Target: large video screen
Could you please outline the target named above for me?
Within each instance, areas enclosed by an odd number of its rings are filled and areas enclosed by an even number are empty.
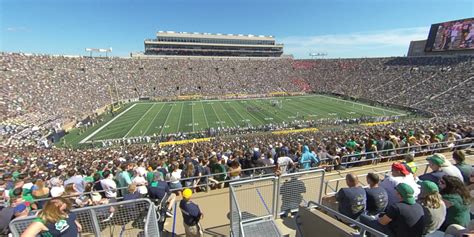
[[[425,48],[425,51],[436,51],[459,50],[465,50],[474,49],[474,18],[465,19],[441,23],[435,24],[432,25],[429,34]]]

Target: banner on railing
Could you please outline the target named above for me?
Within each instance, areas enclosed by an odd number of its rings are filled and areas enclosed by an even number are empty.
[[[305,128],[303,129],[286,130],[277,131],[273,131],[272,134],[278,134],[276,135],[286,134],[295,133],[310,132],[314,132],[319,130],[316,128]]]
[[[214,137],[211,137],[207,138],[201,138],[197,139],[181,140],[177,141],[161,142],[160,141],[159,146],[166,146],[175,145],[184,144],[193,143],[208,142],[212,140],[213,138]]]
[[[372,126],[383,125],[387,125],[395,122],[393,121],[384,121],[380,122],[375,122],[365,123],[361,123],[361,125],[366,126]]]

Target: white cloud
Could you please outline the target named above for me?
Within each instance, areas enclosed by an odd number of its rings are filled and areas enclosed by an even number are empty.
[[[9,27],[5,29],[7,30],[5,31],[14,32],[26,32],[31,31],[26,27]]]
[[[292,54],[296,57],[301,58],[307,58],[310,52],[327,52],[329,57],[360,57],[383,56],[391,56],[402,55],[406,53],[408,49],[410,41],[415,40],[426,39],[429,31],[429,27],[417,27],[415,28],[410,28],[392,29],[383,31],[359,32],[344,34],[321,35],[315,36],[292,36],[281,38],[280,41],[285,44],[285,54]]]

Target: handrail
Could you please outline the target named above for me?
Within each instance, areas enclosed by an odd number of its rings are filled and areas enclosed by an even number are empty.
[[[391,158],[400,157],[401,155],[414,154],[418,154],[422,153],[431,152],[448,149],[456,148],[461,147],[470,146],[474,145],[474,143],[470,143],[466,144],[456,145],[452,147],[445,147],[435,148],[427,150],[409,152],[391,155],[387,156],[383,156],[375,158],[363,160],[364,161],[371,161],[384,159]],[[390,150],[381,150],[381,151],[366,153],[361,153],[357,155],[353,154],[354,155],[347,155],[342,157],[348,157],[348,158],[356,156],[361,156],[369,154],[373,154],[382,153]],[[352,161],[341,163],[341,165],[352,164],[361,162],[363,161],[359,160],[357,161]],[[397,148],[397,150],[405,150],[415,148],[415,147],[407,147],[403,148]],[[422,146],[417,146],[417,147],[421,147]],[[391,149],[391,150],[395,150],[396,149]]]
[[[92,206],[88,207],[76,208],[72,209],[71,212],[75,212],[90,211],[90,210],[94,211],[99,208],[102,209],[107,209],[107,207],[117,206],[121,206],[140,202],[147,202],[150,206],[155,204],[153,204],[148,198],[141,198],[137,199],[118,202],[114,203],[102,204],[98,206]],[[9,224],[9,228],[13,231],[14,236],[19,236],[20,233],[16,233],[16,228],[14,228],[14,224],[17,222],[24,221],[31,221],[36,218],[38,217],[34,216],[28,216],[26,217],[21,217],[13,219]],[[149,213],[154,208],[150,208],[147,213],[147,217]],[[147,226],[146,224],[144,229],[146,232],[148,225]],[[94,218],[97,216],[93,215],[91,216]],[[99,232],[100,234],[100,230],[98,230]]]
[[[230,201],[233,202],[234,202],[235,206],[236,206],[239,218],[238,223],[239,221],[239,227],[240,235],[237,237],[244,237],[242,214],[241,213],[239,204],[235,195],[234,189],[235,188],[231,186],[229,187],[230,191],[230,196],[231,194]],[[230,224],[232,234],[233,232],[233,227],[231,222]],[[232,222],[232,213],[230,213],[230,218]],[[230,207],[231,209],[232,207],[232,202]]]
[[[369,161],[376,161],[389,158],[399,157],[403,155],[410,154],[417,154],[447,149],[449,147],[443,147],[441,148],[437,148],[430,150],[410,152],[398,154],[390,156],[379,157],[371,159],[367,159],[350,162],[341,163],[341,165],[353,164],[362,163]],[[274,173],[269,173],[256,176],[251,175],[246,177],[242,177],[237,180],[225,180],[218,183],[228,183],[232,182],[252,179],[265,177],[274,175]],[[192,177],[180,179],[179,182],[192,179],[198,179],[207,178],[220,175],[226,174],[226,175],[232,172],[228,171],[224,172]],[[247,171],[254,171],[259,170],[270,169],[275,168],[275,164],[270,166],[267,166],[250,168],[241,170],[241,174]],[[102,193],[110,190],[97,190],[99,191],[88,192],[84,192],[80,195],[75,195],[63,196],[67,198],[73,197],[95,193]],[[474,143],[469,143],[467,144],[456,145],[454,146],[449,148],[449,149],[474,145]],[[198,185],[191,188],[209,186],[209,180],[207,180],[207,183]],[[47,201],[53,198],[42,198],[40,199],[35,199],[35,201]],[[128,189],[128,187],[122,187],[114,189],[115,191]],[[182,190],[187,187],[181,187],[183,188],[172,189],[169,191],[177,191]],[[409,147],[405,148],[398,148],[398,150],[407,149],[418,147],[422,147],[420,146]],[[318,169],[321,167],[313,167],[305,170],[311,170]],[[373,153],[385,152],[387,150],[381,150]],[[326,167],[333,167],[336,165],[332,164],[330,165],[326,165]],[[361,156],[370,153],[360,153]],[[173,181],[168,180],[164,182],[169,183]],[[350,157],[355,155],[342,156],[345,157]],[[298,161],[293,163],[298,164]],[[118,200],[122,197],[117,197]],[[473,140],[471,139],[464,139],[467,140]],[[435,144],[441,144],[440,142]],[[325,189],[325,194],[327,194],[326,191]],[[447,143],[446,141],[442,143]]]
[[[353,224],[359,227],[361,231],[361,236],[364,236],[365,232],[369,232],[371,235],[376,236],[384,237],[389,236],[379,231],[360,222],[346,216],[332,209],[321,204],[319,204],[313,201],[309,201],[307,207],[307,208],[311,208],[315,206],[321,209],[326,212],[330,213],[330,214],[342,219],[344,222],[348,222]]]

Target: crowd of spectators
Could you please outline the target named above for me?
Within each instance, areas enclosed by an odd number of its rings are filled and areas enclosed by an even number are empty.
[[[347,188],[340,188],[335,197],[338,204],[338,211],[351,219],[358,220],[364,224],[390,236],[464,236],[463,233],[474,233],[472,217],[472,207],[474,174],[471,165],[466,164],[464,150],[453,151],[454,165],[443,154],[437,153],[429,155],[426,159],[429,165],[429,172],[420,176],[416,176],[416,164],[409,165],[412,160],[406,160],[402,162],[394,162],[391,166],[391,173],[387,175],[381,181],[378,174],[368,173],[366,177],[368,187],[362,187],[357,176],[351,173],[346,174]],[[325,200],[332,199],[328,195]]]
[[[59,129],[67,123],[80,121],[111,102],[141,97],[158,98],[170,98],[185,95],[221,96],[231,94],[263,95],[273,92],[330,92],[428,110],[439,116],[463,115],[472,116],[472,104],[473,62],[471,57],[382,58],[313,60],[273,59],[201,59],[177,58],[153,59],[98,58],[1,53],[2,91],[0,113],[2,124],[0,131],[4,143],[16,145],[32,145],[54,129]]]

